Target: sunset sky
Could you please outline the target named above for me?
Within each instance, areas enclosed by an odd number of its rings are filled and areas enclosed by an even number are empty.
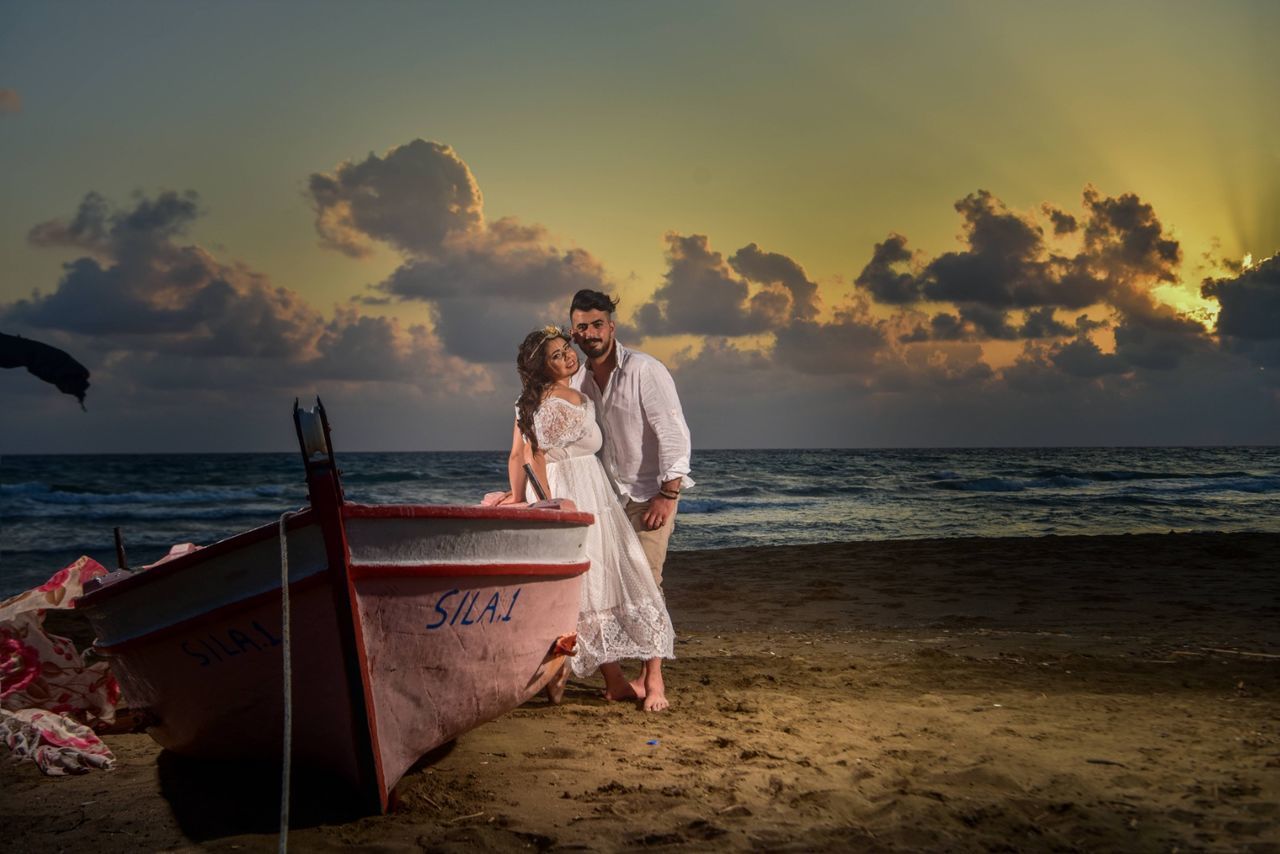
[[[64,347],[92,371],[86,410],[20,369],[0,371],[0,452],[284,451],[293,445],[288,411],[295,396],[325,398],[339,450],[499,449],[509,440],[516,345],[530,328],[567,320],[568,297],[581,286],[619,294],[620,339],[666,360],[680,389],[696,448],[1196,444],[1280,443],[1280,232],[1280,5],[1273,2],[539,3],[0,3],[0,330]]]

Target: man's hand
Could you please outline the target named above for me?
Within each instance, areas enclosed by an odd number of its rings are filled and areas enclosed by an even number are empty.
[[[656,494],[651,501],[648,509],[643,518],[643,522],[647,530],[655,530],[663,526],[675,513],[677,501]]]

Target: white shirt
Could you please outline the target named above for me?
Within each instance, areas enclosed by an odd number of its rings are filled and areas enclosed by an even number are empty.
[[[585,361],[570,383],[593,401],[604,438],[601,454],[602,462],[620,494],[637,502],[648,501],[656,495],[664,482],[679,478],[683,488],[694,486],[694,481],[687,476],[690,470],[691,441],[673,379],[664,365],[652,356],[625,348],[615,339],[616,365],[602,391]]]

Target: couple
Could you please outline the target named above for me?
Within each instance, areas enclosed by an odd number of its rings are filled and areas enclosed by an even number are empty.
[[[647,712],[668,708],[660,659],[673,657],[674,632],[659,585],[681,489],[694,483],[689,478],[690,438],[672,378],[660,361],[620,345],[614,337],[616,300],[599,291],[581,290],[574,297],[570,308],[571,334],[552,325],[528,335],[518,351],[517,368],[523,385],[517,404],[509,471],[511,491],[500,503],[537,500],[522,468],[527,461],[552,498],[566,498],[597,517],[589,529],[586,549],[591,565],[583,581],[576,656],[571,660],[574,675],[585,678],[598,668],[605,679],[607,699],[639,701]],[[619,663],[623,658],[644,660],[642,676],[628,682]],[[587,362],[580,366],[573,342],[583,350]]]

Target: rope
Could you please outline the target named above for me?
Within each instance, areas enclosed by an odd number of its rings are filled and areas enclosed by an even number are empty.
[[[296,514],[292,510],[280,516],[279,527],[281,577],[282,650],[283,668],[283,746],[281,792],[279,836],[279,854],[287,853],[289,822],[289,808],[291,779],[292,701],[291,684],[292,680],[291,653],[291,624],[286,520]]]

